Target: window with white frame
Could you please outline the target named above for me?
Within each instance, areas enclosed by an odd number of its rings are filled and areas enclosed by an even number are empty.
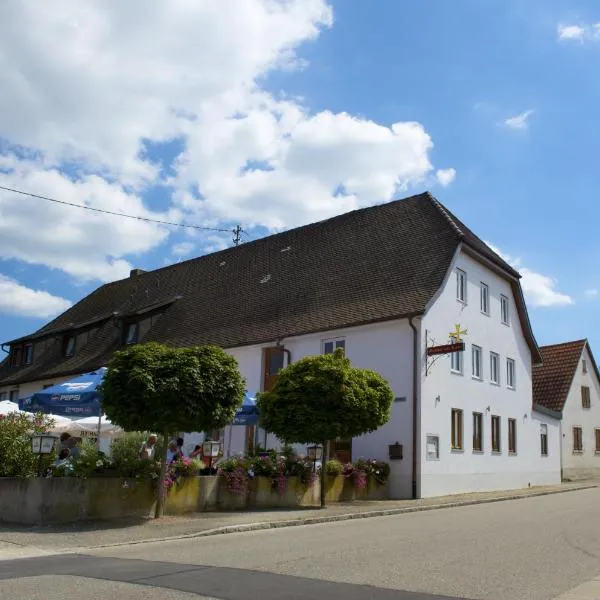
[[[489,286],[481,281],[480,288],[480,309],[483,314],[489,315]]]
[[[543,456],[548,456],[548,435],[547,424],[540,424],[540,432],[541,454]]]
[[[501,298],[501,320],[504,325],[509,325],[510,321],[510,313],[509,300],[507,296],[501,295],[500,300]]]
[[[501,421],[500,417],[496,415],[491,415],[491,432],[492,448],[492,452],[499,453],[501,452]]]
[[[508,388],[515,389],[516,385],[515,376],[516,378],[515,371],[515,362],[513,359],[507,358],[506,365],[506,384]]]
[[[463,352],[454,352],[450,354],[451,364],[451,372],[458,374],[463,374]]]
[[[482,348],[473,344],[472,349],[472,377],[478,379],[482,379]]]
[[[322,354],[330,354],[334,352],[339,348],[345,351],[345,338],[336,338],[338,339],[324,340],[322,342]]]
[[[499,386],[500,382],[500,358],[498,354],[494,352],[490,352],[490,382]]]
[[[467,300],[467,277],[466,272],[462,270],[457,268],[456,270],[457,296],[457,300],[466,304]]]

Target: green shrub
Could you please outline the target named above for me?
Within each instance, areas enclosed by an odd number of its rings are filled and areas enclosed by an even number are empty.
[[[327,475],[336,476],[341,475],[344,469],[343,465],[339,460],[335,459],[331,459],[326,462],[325,467],[325,471]]]
[[[99,451],[95,442],[88,440],[84,440],[77,459],[72,460],[73,470],[73,475],[78,477],[87,478],[105,472],[110,466],[110,462],[103,452]]]
[[[139,432],[128,432],[113,440],[111,450],[112,460],[112,464],[118,475],[125,478],[154,478],[158,477],[160,469],[160,458],[163,452],[160,443],[156,444],[154,459],[151,460],[139,459],[139,452],[142,445],[149,437],[149,433]]]

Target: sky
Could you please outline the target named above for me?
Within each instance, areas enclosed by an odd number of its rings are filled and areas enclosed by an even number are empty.
[[[157,268],[232,245],[230,230],[240,223],[245,241],[356,209],[428,190],[520,271],[537,342],[545,344],[587,337],[600,353],[600,336],[596,325],[600,299],[598,174],[600,101],[600,5],[593,0],[376,0],[367,3],[344,0],[107,0],[34,2],[5,1],[0,8],[0,185],[104,210],[207,228],[187,229],[92,212],[0,190],[0,340],[6,341],[32,332],[102,284],[129,276],[130,268]]]

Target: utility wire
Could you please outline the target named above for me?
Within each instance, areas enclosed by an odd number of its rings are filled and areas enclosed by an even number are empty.
[[[240,243],[240,234],[244,232],[239,225],[232,229],[216,228],[186,224],[165,221],[138,216],[125,214],[68,202],[8,187],[0,186],[0,190],[11,192],[59,204],[111,215],[148,222],[185,228],[190,228],[199,230],[220,232],[229,233],[233,233],[235,246]]]

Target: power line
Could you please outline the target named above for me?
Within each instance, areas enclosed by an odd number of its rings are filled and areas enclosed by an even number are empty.
[[[240,244],[240,236],[244,231],[239,224],[234,229],[216,228],[179,223],[171,222],[144,217],[119,213],[103,209],[96,208],[85,205],[76,204],[40,195],[9,187],[0,186],[0,190],[11,192],[63,205],[92,211],[105,214],[165,225],[208,231],[220,232],[233,234],[233,240],[235,245]]]

